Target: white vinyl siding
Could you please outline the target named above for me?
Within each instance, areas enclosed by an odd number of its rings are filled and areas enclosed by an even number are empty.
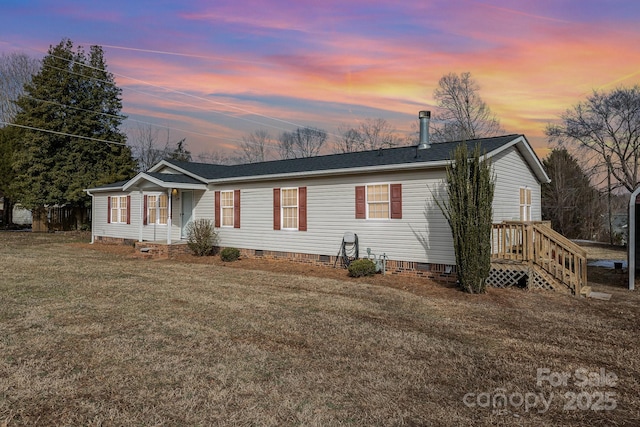
[[[138,230],[138,225],[142,223],[139,219],[139,213],[142,207],[141,200],[137,192],[131,193],[130,206],[130,212],[131,224],[126,224],[126,211],[123,222],[107,222],[107,215],[113,215],[113,213],[108,211],[108,197],[111,197],[112,208],[114,199],[123,197],[125,201],[128,194],[111,192],[105,192],[103,193],[94,193],[92,209],[92,224],[94,235],[99,236],[121,238],[137,240],[139,235]]]
[[[433,199],[429,187],[433,188],[435,194],[445,194],[443,183],[444,173],[444,169],[435,171],[421,171],[367,175],[340,176],[321,178],[250,183],[215,187],[219,192],[240,187],[242,192],[241,229],[219,229],[219,246],[231,246],[241,248],[326,255],[336,255],[345,232],[350,231],[359,235],[360,256],[365,256],[367,246],[375,253],[386,253],[390,259],[399,260],[451,264],[455,263],[449,226]],[[355,203],[354,190],[355,186],[376,184],[381,182],[402,183],[402,219],[390,221],[364,221],[355,218]],[[307,187],[307,231],[303,233],[284,233],[273,229],[273,188],[290,189],[293,183],[296,187]],[[210,211],[200,213],[213,219],[213,207]],[[214,199],[212,192],[203,199]]]
[[[513,220],[517,221],[521,220],[520,205],[520,188],[527,188],[531,189],[530,220],[538,221],[541,220],[541,189],[539,182],[525,160],[514,146],[494,156],[491,160],[496,180],[494,199],[494,213],[493,211],[494,222],[500,222],[506,220]]]

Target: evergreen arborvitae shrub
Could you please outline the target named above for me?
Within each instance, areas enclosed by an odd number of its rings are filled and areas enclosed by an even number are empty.
[[[474,151],[470,157],[465,143],[461,143],[454,151],[452,155],[453,162],[447,167],[446,174],[448,200],[445,204],[437,203],[448,221],[452,232],[459,284],[464,291],[471,293],[484,293],[490,270],[491,254],[492,206],[495,184],[490,162],[486,159],[482,160],[480,154],[480,149],[477,144]]]
[[[359,259],[353,261],[349,264],[348,269],[349,276],[354,277],[358,277],[371,276],[376,273],[376,266],[374,262],[369,259]]]
[[[240,252],[237,248],[231,247],[227,247],[222,250],[220,254],[221,260],[226,262],[230,262],[238,260],[240,256]]]
[[[213,222],[207,219],[202,218],[190,222],[187,226],[187,244],[191,251],[197,256],[203,256],[212,254],[214,250],[217,237],[217,233],[215,232]]]

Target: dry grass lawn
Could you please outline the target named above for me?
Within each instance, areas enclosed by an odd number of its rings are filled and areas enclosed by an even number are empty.
[[[0,425],[312,425],[323,426],[352,425],[566,425],[585,426],[638,425],[640,414],[640,294],[627,292],[616,278],[600,270],[594,289],[614,294],[609,302],[550,293],[491,289],[485,295],[473,296],[433,283],[387,276],[361,280],[347,279],[343,270],[288,266],[289,273],[257,270],[260,263],[249,260],[226,266],[212,259],[156,261],[136,259],[125,249],[104,250],[78,242],[78,235],[0,232]],[[617,382],[584,384],[575,373],[582,368],[595,380],[602,371],[616,375]],[[547,369],[553,380],[568,372],[566,384],[537,383],[538,369]],[[484,402],[504,393],[510,400],[494,409]],[[546,412],[539,396],[551,401]]]

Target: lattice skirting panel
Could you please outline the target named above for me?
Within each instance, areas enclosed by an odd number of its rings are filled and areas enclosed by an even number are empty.
[[[525,277],[527,276],[527,271],[522,269],[497,267],[492,265],[486,284],[491,286],[501,288],[505,288],[516,285]]]
[[[529,287],[534,289],[555,290],[555,288],[545,277],[534,270],[530,281],[529,282]]]

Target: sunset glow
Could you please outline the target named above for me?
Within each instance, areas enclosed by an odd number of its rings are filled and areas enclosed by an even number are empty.
[[[368,118],[385,118],[403,136],[411,133],[419,110],[430,109],[438,118],[433,92],[442,74],[469,71],[481,86],[481,96],[498,116],[506,133],[524,133],[541,157],[547,153],[544,127],[593,91],[640,84],[640,7],[635,1],[540,1],[536,2],[415,0],[405,1],[306,1],[184,1],[171,6],[153,1],[134,2],[115,0],[100,5],[62,0],[57,2],[35,1],[5,1],[0,16],[0,52],[20,51],[42,58],[49,46],[68,36],[76,45],[103,45],[109,69],[123,91],[124,114],[128,115],[127,128],[134,128],[137,120],[170,127],[174,139],[185,138],[192,153],[221,151],[231,155],[241,137],[262,128],[275,137],[298,126],[316,126],[335,136],[341,124],[356,125]]]

